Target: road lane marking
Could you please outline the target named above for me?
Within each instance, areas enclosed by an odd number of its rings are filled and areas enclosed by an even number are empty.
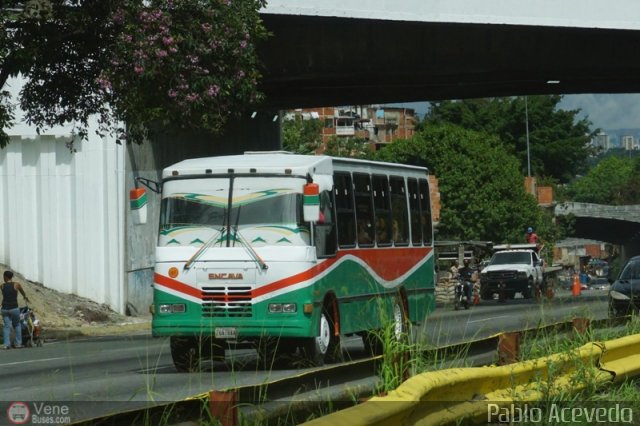
[[[5,366],[23,364],[33,363],[42,362],[46,362],[56,360],[66,359],[66,357],[57,357],[53,358],[42,359],[32,360],[27,360],[0,364],[0,366]]]
[[[469,323],[473,323],[487,321],[502,318],[507,318],[511,316],[505,315],[501,316],[493,317],[481,319],[470,321],[466,322]]]

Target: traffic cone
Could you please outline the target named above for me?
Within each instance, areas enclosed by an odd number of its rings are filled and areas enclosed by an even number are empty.
[[[578,274],[575,274],[574,276],[572,288],[572,295],[575,296],[580,296],[581,292],[581,287]]]

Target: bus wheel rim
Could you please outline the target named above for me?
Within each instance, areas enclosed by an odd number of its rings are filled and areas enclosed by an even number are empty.
[[[401,307],[399,303],[394,303],[394,332],[396,338],[399,339],[404,331],[403,315]]]
[[[320,327],[319,336],[316,338],[319,350],[323,354],[327,352],[329,345],[331,336],[330,335],[330,329],[329,324],[324,314],[322,314],[320,321]]]

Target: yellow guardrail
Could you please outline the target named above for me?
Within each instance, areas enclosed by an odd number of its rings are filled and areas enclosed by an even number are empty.
[[[577,393],[586,387],[619,381],[640,375],[640,333],[605,342],[592,342],[569,352],[503,366],[495,366],[449,369],[425,373],[412,377],[386,396],[375,397],[359,405],[304,423],[307,426],[368,425],[431,425],[456,423],[462,419],[479,421],[487,419],[487,404],[504,407],[517,403],[549,400],[555,397]]]

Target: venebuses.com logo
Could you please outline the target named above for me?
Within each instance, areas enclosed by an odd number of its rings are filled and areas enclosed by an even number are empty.
[[[7,409],[7,417],[10,423],[15,424],[25,424],[29,421],[30,417],[30,410],[28,404],[24,402],[12,402]]]
[[[7,409],[7,418],[10,424],[20,425],[25,424],[37,424],[60,425],[71,424],[70,408],[68,404],[62,403],[31,402],[30,405],[25,402],[12,402]]]

